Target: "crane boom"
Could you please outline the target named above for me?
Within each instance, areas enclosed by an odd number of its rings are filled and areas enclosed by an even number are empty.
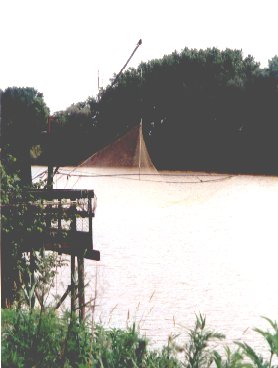
[[[135,48],[125,64],[115,78],[111,85],[111,87],[115,84],[124,70],[135,53],[139,47],[142,43],[142,39],[140,39],[137,44]]]

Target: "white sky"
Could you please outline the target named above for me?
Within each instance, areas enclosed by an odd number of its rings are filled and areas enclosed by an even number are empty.
[[[124,0],[2,0],[0,10],[1,53],[0,60],[0,88],[4,89],[10,86],[31,86],[44,94],[45,101],[52,112],[64,109],[73,103],[86,100],[88,96],[97,96],[97,74],[100,69],[100,81],[105,86],[114,73],[118,72],[127,60],[140,38],[144,41],[137,51],[129,65],[136,67],[142,61],[158,58],[175,50],[180,51],[185,47],[201,49],[214,46],[221,49],[230,48],[242,49],[245,57],[250,54],[265,68],[268,64],[268,60],[278,54],[278,29],[277,24],[278,0],[144,0],[138,1]]]

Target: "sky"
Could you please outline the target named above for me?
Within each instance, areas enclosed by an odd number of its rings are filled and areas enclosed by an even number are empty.
[[[100,77],[100,85],[105,87],[114,73],[118,73],[125,63],[140,39],[143,41],[128,66],[137,67],[140,62],[162,57],[176,50],[180,52],[184,47],[202,49],[210,47],[238,49],[242,49],[244,56],[251,54],[262,67],[267,67],[269,59],[278,54],[278,30],[277,26],[278,0],[138,0],[2,0],[0,10],[1,53],[0,62],[0,89],[4,90],[8,87],[33,87],[43,94],[51,113],[65,109],[73,103],[84,101],[90,96],[96,97],[98,90],[98,70]]]

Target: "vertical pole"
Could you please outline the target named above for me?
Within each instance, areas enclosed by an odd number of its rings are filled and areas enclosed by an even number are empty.
[[[76,288],[75,281],[76,277],[75,268],[75,256],[73,255],[71,255],[71,312],[72,316],[75,312],[76,310]]]
[[[142,149],[142,142],[143,134],[142,130],[143,116],[143,103],[142,84],[143,79],[142,76],[142,67],[140,71],[141,90],[141,117],[139,133],[139,180],[141,180],[141,167]]]
[[[85,302],[84,283],[84,257],[82,256],[78,256],[78,286],[79,306],[79,318],[80,322],[85,320]]]
[[[31,250],[30,255],[30,264],[31,282],[31,289],[34,286],[35,282],[35,277],[34,273],[35,271],[35,259],[34,250]],[[34,291],[33,295],[29,296],[31,297],[30,303],[31,309],[34,309],[35,303],[35,293]]]
[[[47,185],[47,189],[53,189],[53,161],[51,155],[51,117],[48,117],[48,155],[48,170]]]
[[[139,179],[140,181],[141,169],[141,158],[142,142],[142,120],[141,118],[139,133]]]
[[[100,90],[99,76],[99,69],[98,71],[98,95]]]
[[[47,185],[47,189],[53,189],[53,166],[50,165],[50,162],[48,165],[48,170]]]
[[[76,309],[76,279],[75,262],[76,256],[73,254],[71,254],[71,314],[75,313]],[[71,225],[71,231],[76,232],[76,213],[74,213],[72,218]]]
[[[92,199],[91,195],[88,195],[88,211],[89,217],[88,215],[89,227],[89,231],[92,247],[91,245],[91,249],[93,249],[93,234],[92,223],[93,215],[92,210],[93,212],[92,205]]]
[[[62,200],[60,197],[58,207],[58,220],[57,218],[58,224],[58,230],[59,234],[62,229],[62,216],[63,212],[61,211],[63,211],[62,206]]]

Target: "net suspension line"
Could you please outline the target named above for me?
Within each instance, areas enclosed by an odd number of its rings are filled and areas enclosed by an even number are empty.
[[[143,120],[142,115],[141,118],[139,132],[139,180],[141,180],[141,161],[142,145],[142,136],[143,132],[142,128]],[[143,78],[142,71],[142,67],[140,71],[141,83],[142,83]],[[142,111],[141,112],[142,114]]]
[[[140,122],[139,137],[139,180],[141,180],[141,159],[142,143],[142,118]]]

